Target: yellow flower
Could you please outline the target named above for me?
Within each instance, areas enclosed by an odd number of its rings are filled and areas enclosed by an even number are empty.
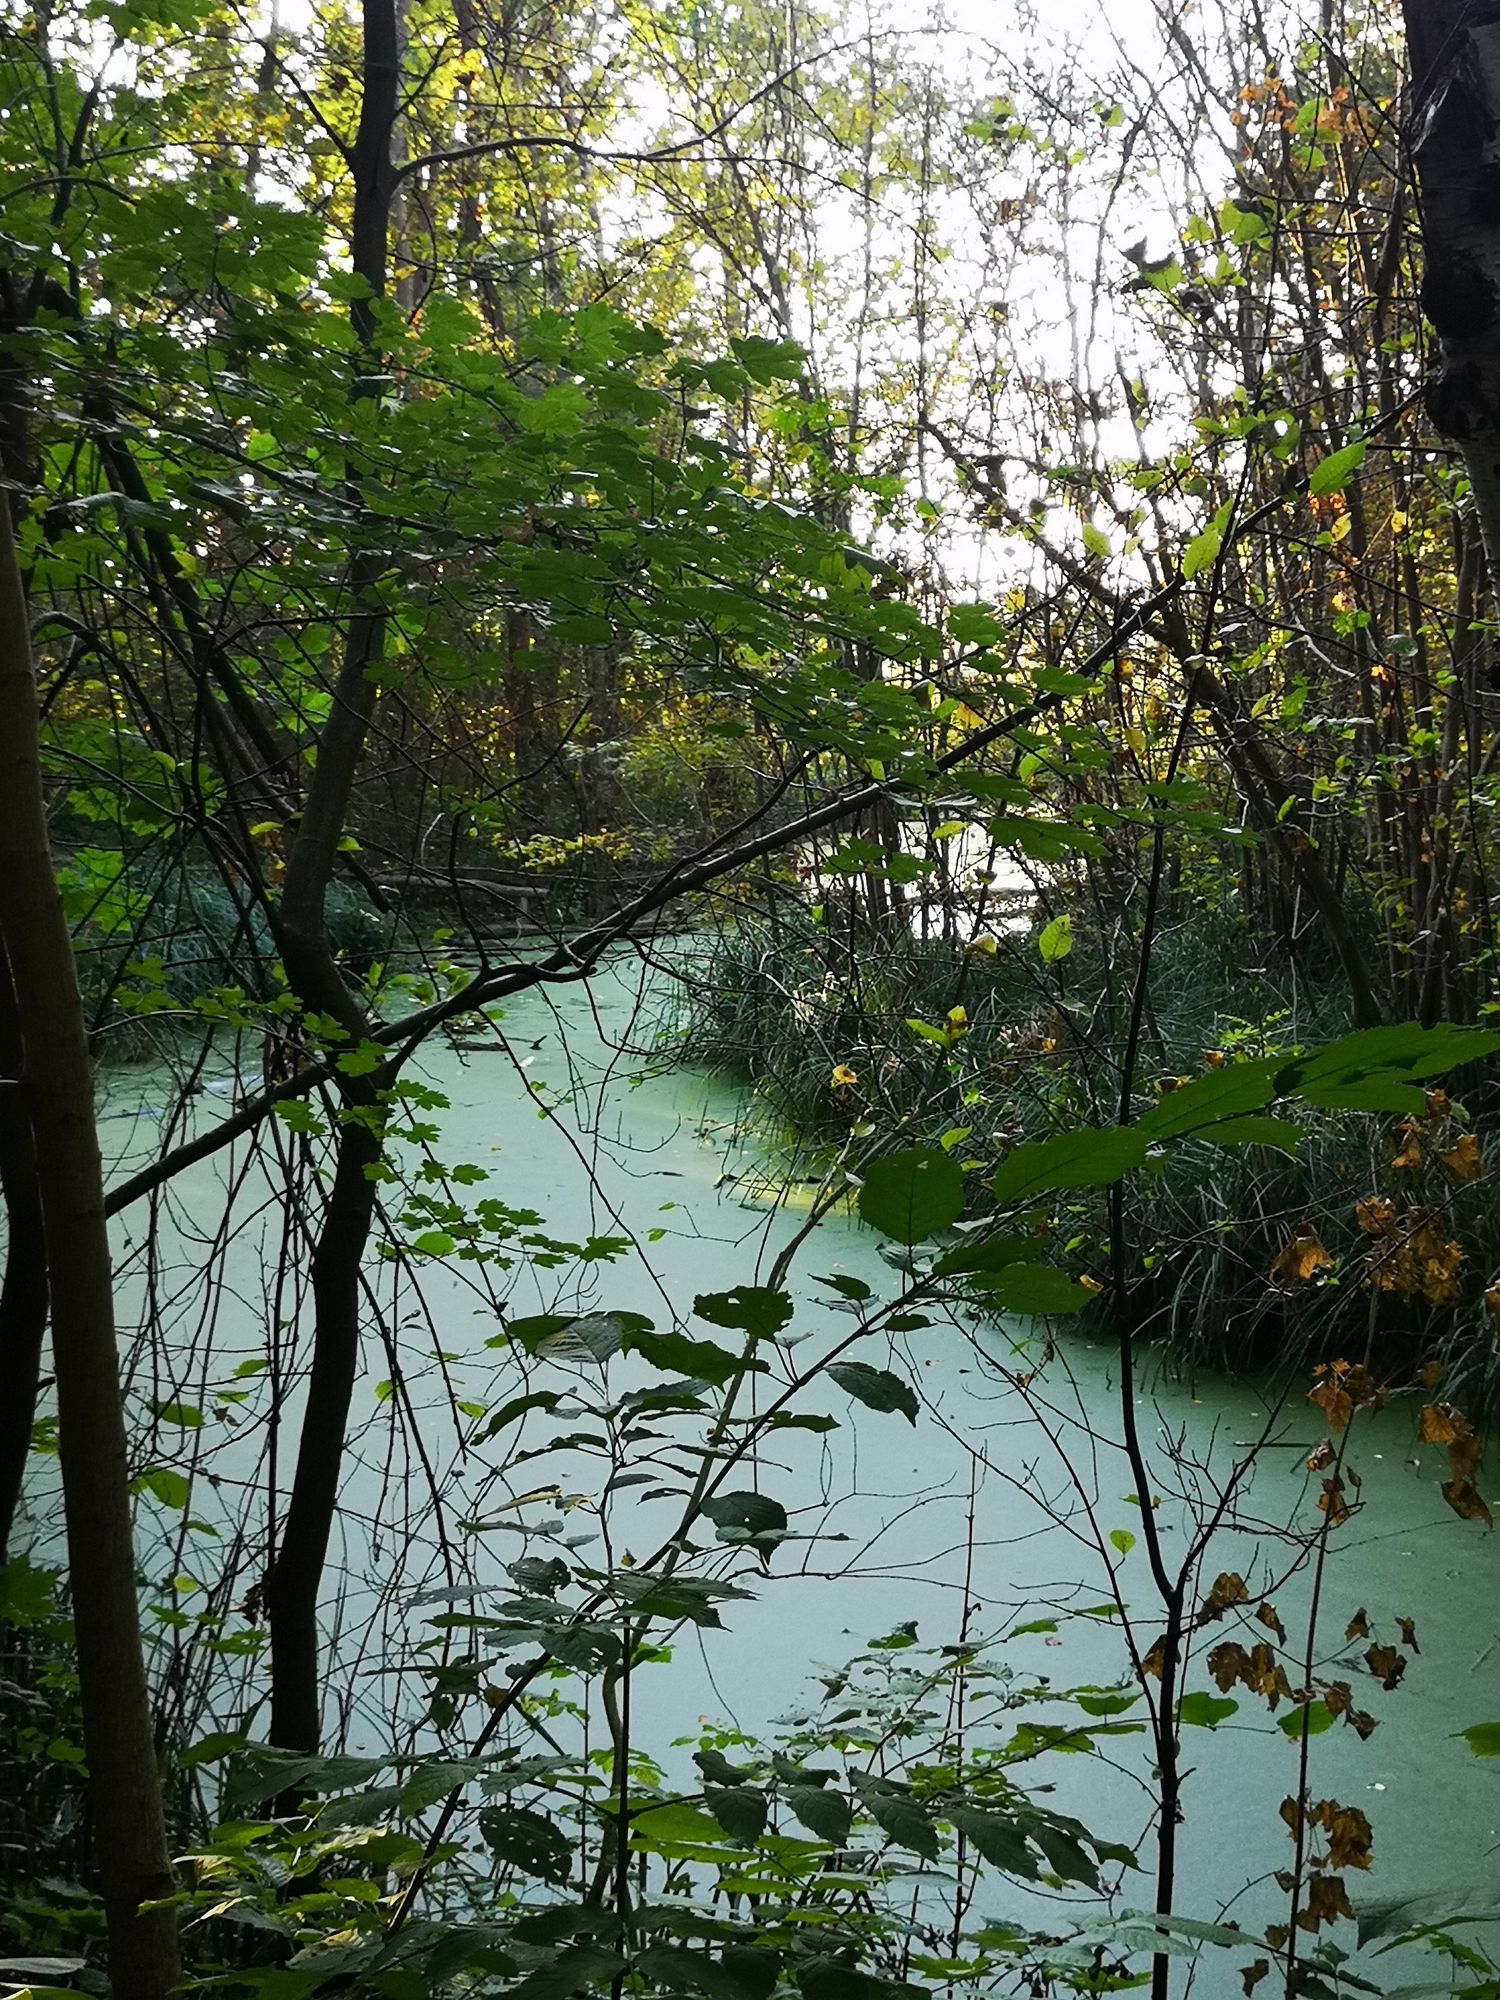
[[[857,1084],[858,1080],[857,1072],[851,1067],[845,1064],[838,1064],[832,1069],[829,1086],[835,1090],[845,1090]]]

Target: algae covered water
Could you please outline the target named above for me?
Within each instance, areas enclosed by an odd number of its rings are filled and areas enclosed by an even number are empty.
[[[330,1645],[329,1718],[350,1749],[424,1740],[409,1681],[438,1618],[483,1600],[524,1555],[628,1566],[670,1531],[692,1463],[670,1425],[627,1466],[590,1444],[588,1409],[657,1378],[638,1361],[568,1347],[529,1359],[504,1338],[505,1317],[635,1314],[692,1331],[695,1298],[765,1281],[791,1243],[789,1352],[799,1364],[849,1331],[837,1279],[889,1292],[897,1280],[877,1238],[842,1210],[812,1225],[806,1190],[785,1190],[746,1132],[740,1091],[661,1057],[636,970],[623,962],[589,984],[530,994],[508,1008],[495,1039],[426,1055],[416,1151],[462,1173],[466,1201],[499,1203],[514,1239],[508,1259],[469,1263],[419,1205],[386,1216],[386,1236],[431,1245],[419,1281],[388,1257],[371,1258],[368,1329],[324,1610]],[[738,1579],[751,1594],[722,1605],[723,1630],[683,1629],[667,1662],[636,1677],[635,1730],[670,1770],[703,1720],[762,1739],[819,1711],[845,1662],[877,1642],[978,1646],[1028,1699],[1030,1720],[1078,1719],[1045,1691],[1125,1686],[1130,1664],[1112,1590],[1148,1631],[1152,1588],[1139,1533],[1140,1498],[1122,1448],[1116,1354],[1079,1332],[1049,1346],[1039,1325],[946,1320],[888,1337],[869,1358],[911,1385],[916,1417],[864,1408],[827,1378],[811,1382],[792,1407],[837,1428],[777,1430],[739,1477],[786,1508],[789,1537]],[[130,1392],[156,1412],[141,1510],[142,1555],[157,1611],[157,1673],[200,1727],[257,1728],[244,1661],[253,1650],[268,1521],[284,1503],[297,1431],[307,1257],[263,1160],[244,1152],[191,1169],[156,1208],[121,1218],[124,1327],[150,1313],[168,1341],[137,1344]],[[1441,1453],[1415,1444],[1411,1412],[1392,1409],[1360,1426],[1348,1454],[1361,1479],[1355,1515],[1330,1535],[1311,1669],[1348,1679],[1377,1728],[1330,1727],[1308,1746],[1313,1792],[1360,1808],[1373,1828],[1375,1868],[1353,1888],[1388,1897],[1486,1882],[1500,1838],[1500,1763],[1475,1759],[1459,1732],[1500,1715],[1500,1600],[1494,1535],[1456,1520],[1440,1499]],[[1297,1553],[1320,1519],[1307,1459],[1323,1431],[1299,1384],[1283,1399],[1220,1381],[1183,1382],[1146,1369],[1137,1394],[1167,1556],[1213,1521],[1202,1573],[1243,1577],[1248,1603],[1194,1637],[1179,1907],[1194,1918],[1273,1923],[1286,1907],[1273,1876],[1292,1861],[1280,1804],[1297,1786],[1299,1746],[1242,1686],[1227,1704],[1205,1661],[1266,1600],[1292,1636],[1306,1628],[1312,1575]],[[1034,1775],[1052,1805],[1128,1846],[1143,1841],[1152,1816],[1148,1747],[1129,1706],[1111,1715],[1088,1753],[1038,1756]],[[157,1106],[148,1075],[113,1090],[105,1123],[121,1172],[154,1148]],[[1403,1636],[1400,1684],[1385,1690],[1362,1663],[1368,1645]],[[996,1906],[1044,1922],[1046,1898],[1002,1882]],[[205,1606],[219,1619],[220,1649],[189,1648],[185,1636]],[[1145,1874],[1125,1877],[1121,1901],[1149,1907]],[[497,1410],[540,1399],[485,1437]],[[205,1123],[224,1111],[212,1088],[197,1103]],[[1220,1991],[1210,1954],[1194,1990]],[[1230,1476],[1254,1440],[1265,1440],[1251,1470]]]

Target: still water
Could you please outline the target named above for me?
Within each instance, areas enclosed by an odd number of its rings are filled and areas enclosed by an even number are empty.
[[[516,1463],[570,1424],[531,1412],[494,1442],[474,1445],[478,1417],[518,1394],[554,1391],[598,1403],[607,1370],[590,1360],[525,1362],[493,1340],[508,1313],[634,1311],[713,1339],[689,1311],[696,1295],[761,1281],[807,1221],[806,1190],[777,1199],[772,1168],[742,1136],[744,1099],[733,1085],[660,1062],[634,962],[621,962],[590,983],[522,996],[488,1045],[434,1050],[420,1074],[448,1103],[413,1113],[436,1129],[410,1151],[485,1171],[459,1192],[535,1213],[549,1238],[621,1240],[613,1259],[518,1261],[510,1272],[437,1258],[413,1281],[373,1258],[369,1324],[325,1614],[331,1635],[330,1711],[353,1749],[419,1741],[390,1664],[411,1659],[434,1614],[492,1586],[523,1552],[613,1563],[649,1552],[674,1527],[685,1460],[664,1443],[647,1479],[609,1486],[597,1456],[565,1449]],[[1125,1646],[1115,1622],[1082,1614],[1108,1597],[1107,1561],[1149,1644],[1152,1599],[1133,1481],[1122,1451],[1115,1355],[1077,1333],[1047,1357],[1035,1328],[943,1323],[862,1346],[859,1357],[905,1375],[921,1399],[917,1423],[855,1405],[827,1380],[807,1387],[794,1407],[838,1419],[836,1431],[778,1431],[753,1470],[754,1483],[787,1506],[793,1531],[748,1600],[723,1606],[725,1631],[681,1635],[672,1664],[637,1677],[634,1725],[663,1757],[705,1717],[762,1736],[823,1698],[817,1678],[909,1620],[926,1646],[985,1636],[1021,1681],[1112,1685],[1127,1677]],[[1455,1519],[1439,1498],[1440,1454],[1415,1445],[1411,1413],[1392,1410],[1355,1433],[1349,1458],[1363,1476],[1358,1513],[1331,1536],[1314,1670],[1347,1679],[1380,1725],[1367,1742],[1337,1726],[1311,1744],[1313,1794],[1360,1807],[1374,1827],[1375,1870],[1349,1880],[1355,1898],[1493,1883],[1500,1838],[1500,1761],[1477,1761],[1456,1732],[1500,1717],[1500,1559],[1493,1534]],[[142,1500],[142,1551],[162,1605],[223,1613],[227,1637],[253,1629],[269,1507],[284,1505],[296,1435],[297,1396],[271,1421],[266,1357],[291,1379],[307,1301],[270,1278],[285,1223],[269,1174],[238,1151],[184,1175],[148,1230],[144,1206],[119,1221],[124,1332],[152,1299],[171,1336],[166,1364],[136,1346],[130,1394],[142,1404],[203,1410],[201,1426],[161,1418],[142,1464],[194,1477],[189,1508]],[[1277,1416],[1255,1388],[1171,1378],[1148,1367],[1137,1394],[1167,1558],[1183,1548],[1250,1440],[1271,1439],[1215,1530],[1203,1572],[1239,1571],[1255,1605],[1269,1591],[1300,1654],[1310,1588],[1286,1533],[1315,1531],[1317,1485],[1304,1466],[1323,1429],[1296,1387]],[[1292,1861],[1278,1806],[1296,1784],[1297,1749],[1242,1688],[1239,1713],[1215,1727],[1187,1729],[1181,1911],[1257,1925],[1286,1915],[1271,1876]],[[1099,1757],[1049,1755],[1034,1767],[1053,1804],[1116,1841],[1140,1841],[1149,1819],[1144,1736],[1121,1736]],[[837,1212],[813,1229],[792,1266],[798,1365],[850,1330],[818,1276],[850,1274],[888,1295],[899,1282],[869,1231]],[[158,1671],[200,1726],[257,1726],[241,1660],[192,1654],[165,1617]],[[161,1091],[144,1075],[113,1086],[104,1130],[122,1173],[155,1150]],[[1361,1608],[1381,1640],[1412,1619],[1419,1647],[1393,1694],[1367,1675],[1344,1627]],[[1221,1638],[1264,1639],[1265,1627],[1229,1620],[1197,1634],[1187,1687],[1210,1689],[1203,1656]],[[1237,1973],[1208,1955],[1191,1990],[1211,1996],[1241,1991]],[[618,1358],[607,1365],[609,1395],[658,1379]],[[1046,1923],[1045,1905],[1005,1888],[995,1907]],[[1358,1960],[1384,1987],[1424,1966]],[[226,1109],[211,1077],[194,1115],[209,1124]],[[1148,1907],[1148,1877],[1134,1876],[1121,1901]]]

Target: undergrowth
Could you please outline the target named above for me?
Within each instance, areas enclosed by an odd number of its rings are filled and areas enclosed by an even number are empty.
[[[1130,975],[1086,940],[1049,965],[1031,935],[1014,934],[993,950],[831,933],[813,918],[726,929],[703,957],[678,1028],[695,1060],[752,1085],[751,1118],[792,1174],[815,1176],[864,1141],[900,1133],[953,1151],[982,1187],[997,1161],[1020,1142],[1117,1119]],[[1411,1135],[1354,1113],[1309,1113],[1295,1145],[1183,1146],[1128,1185],[1127,1213],[1132,1323],[1176,1366],[1257,1372],[1291,1361],[1438,1362],[1447,1392],[1474,1410],[1500,1408],[1494,1317],[1484,1296],[1500,1268],[1500,1225],[1482,1173],[1464,1179],[1441,1163],[1469,1128],[1464,1110],[1436,1095],[1428,1128]],[[1210,1066],[1317,1046],[1351,1025],[1336,977],[1255,952],[1246,932],[1198,913],[1163,927],[1155,948],[1135,1110]],[[1048,1221],[1078,1270],[1107,1286],[1110,1270],[1103,1197],[1071,1201]],[[1390,1281],[1389,1241],[1356,1206],[1371,1196],[1389,1201],[1398,1219],[1427,1218],[1427,1258]],[[1288,1279],[1288,1245],[1317,1246],[1308,1279]]]

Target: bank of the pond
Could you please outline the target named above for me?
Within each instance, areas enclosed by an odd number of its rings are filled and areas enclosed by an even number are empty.
[[[519,1255],[508,1273],[434,1256],[418,1289],[390,1262],[371,1262],[372,1312],[325,1604],[330,1643],[329,1709],[351,1748],[418,1739],[411,1666],[437,1609],[506,1582],[505,1566],[524,1553],[622,1559],[656,1545],[673,1512],[640,1484],[600,1492],[598,1458],[565,1448],[527,1461],[531,1418],[479,1448],[462,1407],[489,1412],[523,1391],[593,1392],[603,1373],[593,1362],[522,1360],[496,1339],[495,1284],[508,1312],[633,1310],[666,1325],[685,1320],[696,1295],[762,1279],[807,1216],[762,1198],[767,1162],[743,1136],[741,1091],[663,1061],[631,967],[622,963],[588,984],[526,995],[506,1010],[502,1046],[434,1049],[421,1073],[446,1098],[433,1151],[489,1175],[469,1193],[526,1212],[553,1239],[617,1246],[557,1267]],[[859,1407],[827,1380],[809,1387],[797,1407],[836,1418],[836,1431],[778,1431],[755,1465],[755,1481],[786,1505],[794,1532],[716,1632],[685,1631],[671,1661],[637,1677],[634,1728],[662,1757],[705,1716],[759,1735],[823,1697],[816,1677],[911,1620],[924,1644],[993,1639],[1002,1673],[1064,1687],[1122,1682],[1128,1666],[1089,1528],[1129,1538],[1140,1520],[1122,1453],[1114,1352],[1077,1336],[1046,1353],[1040,1330],[976,1324],[909,1331],[868,1358],[903,1374],[921,1399],[917,1424]],[[1311,1744],[1315,1792],[1359,1806],[1375,1830],[1374,1892],[1395,1896],[1485,1878],[1500,1834],[1496,1765],[1476,1761],[1457,1732],[1500,1713],[1500,1564],[1494,1536],[1455,1520],[1439,1498],[1440,1453],[1416,1446],[1409,1413],[1394,1408],[1356,1432],[1360,1511],[1333,1536],[1315,1664],[1324,1674],[1363,1651],[1343,1636],[1359,1610],[1382,1635],[1413,1619],[1421,1648],[1395,1693],[1360,1684],[1380,1725],[1368,1742],[1339,1727]],[[235,1638],[252,1628],[267,1495],[286,1492],[299,1398],[268,1419],[263,1392],[267,1352],[289,1363],[305,1300],[273,1287],[283,1219],[272,1180],[243,1148],[192,1169],[154,1210],[131,1210],[117,1223],[126,1332],[151,1309],[159,1329],[152,1356],[137,1343],[130,1390],[138,1410],[189,1401],[216,1414],[196,1430],[158,1419],[148,1463],[193,1479],[191,1509],[142,1499],[142,1559],[151,1580],[198,1572]],[[1280,1804],[1296,1786],[1297,1748],[1243,1689],[1239,1711],[1216,1727],[1185,1730],[1186,1822],[1179,1904],[1190,1915],[1263,1923],[1285,1913],[1271,1876],[1291,1860]],[[1167,1549],[1178,1549],[1238,1451],[1269,1422],[1265,1394],[1215,1378],[1145,1380],[1138,1393]],[[1316,1485],[1303,1462],[1322,1430],[1296,1390],[1213,1537],[1203,1570],[1241,1572],[1253,1599],[1270,1589],[1290,1631],[1307,1612],[1308,1580],[1279,1581],[1292,1558],[1288,1530],[1316,1523]],[[1150,1820],[1146,1737],[1122,1735],[1095,1757],[1053,1754],[1036,1764],[1051,1804],[1132,1845]],[[893,1276],[869,1231],[834,1214],[802,1246],[788,1284],[807,1355],[846,1329],[821,1278],[846,1275],[888,1292]],[[154,1147],[164,1096],[139,1074],[111,1085],[105,1127],[124,1173]],[[197,1657],[201,1727],[257,1725],[234,1648]],[[1139,1539],[1119,1561],[1120,1590],[1145,1618],[1151,1585]],[[996,1909],[1047,1922],[1048,1900],[1006,1883],[995,1890]],[[1188,1686],[1210,1687],[1202,1657],[1225,1627],[1198,1636]],[[618,1358],[608,1366],[612,1394],[652,1379]],[[159,1673],[186,1657],[180,1633],[158,1640]],[[1126,1879],[1125,1903],[1150,1902],[1145,1875]],[[194,1114],[210,1123],[225,1105],[211,1089]]]

